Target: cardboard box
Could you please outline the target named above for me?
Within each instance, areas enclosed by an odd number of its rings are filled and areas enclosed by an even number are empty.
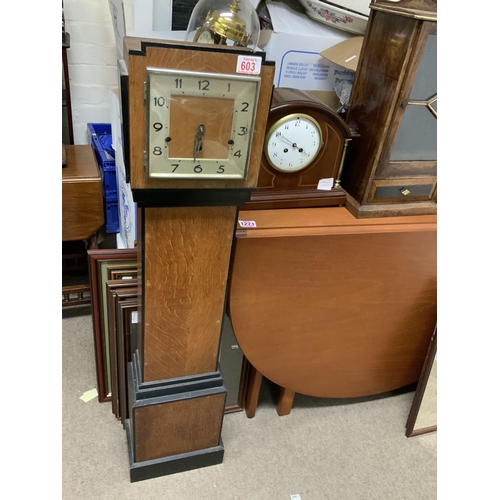
[[[354,73],[356,70],[364,37],[356,36],[327,48],[319,53],[324,57],[335,64],[351,71]]]
[[[332,91],[337,70],[344,70],[320,54],[321,52],[330,47],[353,37],[354,35],[312,20],[304,14],[295,11],[283,3],[266,1],[273,27],[273,32],[269,42],[264,48],[267,59],[276,62],[276,70],[274,83],[276,87],[289,87],[303,90]]]
[[[276,87],[289,87],[307,91],[316,96],[326,104],[339,112],[345,111],[348,103],[361,48],[363,37],[330,27],[309,18],[304,14],[294,11],[285,4],[268,0],[266,4],[273,24],[273,32],[267,45],[264,49],[268,60],[276,61],[276,70],[274,83]]]
[[[111,89],[110,94],[111,112],[112,116],[111,127],[113,148],[115,152],[116,177],[117,191],[117,205],[119,226],[119,230],[116,236],[117,248],[134,248],[137,237],[137,204],[133,201],[133,197],[130,184],[126,182],[125,164],[124,162],[122,128],[121,109],[118,89]]]
[[[337,98],[336,111],[342,113],[346,112],[349,105],[351,91],[354,81],[355,74],[364,37],[356,36],[328,48],[322,51],[321,55],[333,63],[336,67],[333,88],[335,94]],[[331,105],[323,99],[326,104]]]

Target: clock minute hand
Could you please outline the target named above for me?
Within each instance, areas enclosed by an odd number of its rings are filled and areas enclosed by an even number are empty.
[[[288,142],[288,143],[292,145],[292,147],[297,147],[297,145],[298,144],[294,143],[283,135],[281,135],[281,138]]]
[[[196,158],[198,154],[202,149],[203,140],[205,131],[205,129],[204,125],[199,125],[194,140],[194,144],[193,161],[196,161]]]

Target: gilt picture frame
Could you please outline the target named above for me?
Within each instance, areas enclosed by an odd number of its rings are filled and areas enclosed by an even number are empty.
[[[119,359],[119,342],[118,338],[119,334],[117,324],[117,303],[128,298],[137,298],[137,280],[118,280],[114,281],[110,280],[106,282],[107,306],[107,313],[106,317],[107,327],[107,335],[109,354],[109,362],[110,360],[109,370],[111,382],[111,395],[112,411],[117,418],[120,419],[120,381],[118,369]]]
[[[412,404],[406,424],[406,438],[437,431],[437,331],[436,327],[433,333],[422,369],[421,375],[419,379]]]
[[[137,265],[137,249],[90,249],[87,251],[89,264],[89,280],[91,292],[91,302],[94,345],[98,398],[98,402],[107,402],[111,401],[110,375],[107,370],[107,361],[108,357],[104,340],[104,313],[102,295],[102,279],[103,271],[107,266],[115,264],[133,264]],[[107,279],[107,274],[105,274],[105,282]]]
[[[132,361],[132,353],[137,349],[137,332],[138,320],[137,316],[138,310],[138,298],[130,296],[116,302],[117,340],[118,376],[119,383],[118,392],[120,419],[124,427],[125,425],[125,420],[129,418],[128,380],[127,371],[128,363]]]

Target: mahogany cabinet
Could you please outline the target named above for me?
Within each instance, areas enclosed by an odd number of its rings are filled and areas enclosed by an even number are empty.
[[[370,6],[371,11],[351,94],[350,105],[346,119],[349,126],[361,135],[361,139],[346,162],[342,177],[342,186],[347,193],[347,207],[357,218],[403,215],[435,214],[437,210],[437,8],[434,0],[402,0],[398,2],[383,0],[374,0]]]

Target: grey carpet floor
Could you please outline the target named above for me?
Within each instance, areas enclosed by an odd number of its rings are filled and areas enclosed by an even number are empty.
[[[227,500],[429,500],[437,498],[437,432],[409,438],[405,437],[405,425],[415,392],[406,389],[381,396],[353,399],[323,399],[297,395],[291,414],[279,418],[276,412],[278,392],[274,384],[265,381],[255,417],[249,420],[243,412],[225,415],[222,436],[225,452],[223,464],[133,483],[129,479],[126,433],[111,411],[110,403],[99,403],[96,397],[86,403],[79,398],[96,385],[91,317],[87,306],[63,310],[62,331],[62,490],[64,500],[108,499]]]

